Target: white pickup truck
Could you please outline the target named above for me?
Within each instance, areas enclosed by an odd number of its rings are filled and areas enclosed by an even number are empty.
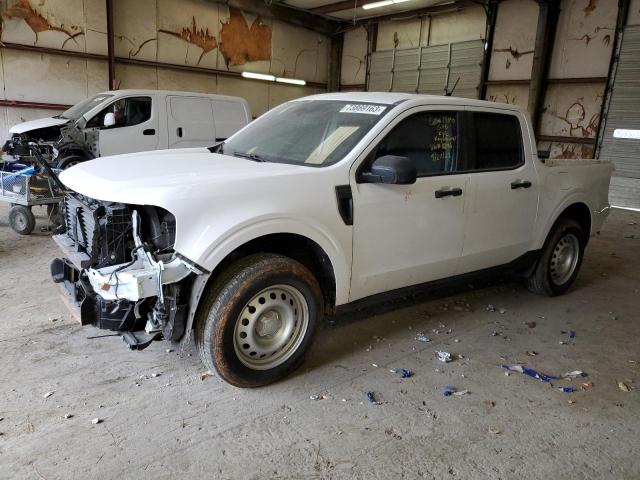
[[[300,363],[321,316],[447,281],[465,281],[489,271],[508,271],[525,278],[532,291],[552,295],[564,293],[576,279],[589,237],[599,231],[609,211],[607,196],[612,166],[606,162],[584,161],[556,164],[539,160],[528,114],[514,106],[458,98],[388,93],[335,93],[308,97],[285,103],[256,120],[223,143],[208,148],[150,152],[89,161],[65,171],[60,178],[69,190],[64,207],[65,225],[54,238],[66,255],[52,263],[53,280],[65,285],[80,307],[82,323],[119,331],[131,348],[140,349],[157,339],[187,342],[193,332],[202,361],[228,382],[239,387],[258,387],[283,377]]]

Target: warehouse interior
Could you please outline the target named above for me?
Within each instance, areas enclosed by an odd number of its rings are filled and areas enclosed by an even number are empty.
[[[45,209],[34,207],[37,228],[27,237],[12,232],[7,219],[11,205],[0,202],[0,304],[5,327],[0,334],[0,384],[0,478],[197,478],[401,478],[637,478],[640,473],[637,434],[640,424],[638,326],[640,287],[640,0],[219,0],[0,0],[0,141],[6,142],[14,125],[59,114],[90,96],[110,90],[162,90],[236,96],[246,100],[253,120],[287,101],[328,92],[388,92],[451,96],[519,106],[529,112],[539,154],[554,161],[606,160],[615,166],[608,193],[612,210],[600,233],[589,241],[580,275],[567,295],[549,298],[531,294],[517,281],[499,279],[382,304],[322,321],[302,368],[276,384],[252,390],[234,388],[203,367],[194,348],[156,342],[143,352],[127,351],[120,338],[78,323],[50,278],[49,264],[57,255]],[[500,366],[518,363],[547,372],[579,371],[570,394]],[[446,350],[458,356],[452,363],[439,362],[433,350]],[[442,389],[455,384],[460,395],[442,395]],[[411,372],[409,379],[396,374],[403,367]],[[365,393],[376,392],[375,403]],[[431,342],[417,340],[424,333]]]

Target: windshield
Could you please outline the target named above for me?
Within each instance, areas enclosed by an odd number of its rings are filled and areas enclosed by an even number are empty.
[[[77,120],[86,113],[103,102],[107,99],[112,97],[114,95],[103,94],[99,94],[94,96],[80,102],[70,108],[61,114],[60,117],[72,120]]]
[[[232,137],[216,150],[222,153],[244,157],[259,161],[277,162],[320,167],[334,164],[343,158],[383,116],[392,106],[369,103],[325,100],[303,100],[286,103],[269,112]]]

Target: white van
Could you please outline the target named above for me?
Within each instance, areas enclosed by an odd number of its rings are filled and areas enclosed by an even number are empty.
[[[251,121],[250,107],[245,99],[238,97],[182,92],[150,90],[119,90],[99,93],[75,105],[58,116],[30,121],[13,126],[10,130],[12,137],[10,142],[16,149],[26,140],[53,147],[55,162],[62,169],[79,162],[96,157],[152,150],[208,146],[229,137]]]

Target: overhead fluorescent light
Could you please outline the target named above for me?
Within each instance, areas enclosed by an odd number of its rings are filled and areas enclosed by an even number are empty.
[[[381,1],[369,3],[363,5],[362,8],[366,10],[387,6],[395,4],[403,3],[408,1],[410,0],[383,0]]]
[[[245,78],[269,81],[275,81],[276,77],[272,75],[268,74],[264,74],[251,72],[243,72],[242,71],[241,76]]]
[[[298,85],[306,85],[306,80],[287,78],[281,77],[277,77],[275,80],[276,82],[283,83]]]

